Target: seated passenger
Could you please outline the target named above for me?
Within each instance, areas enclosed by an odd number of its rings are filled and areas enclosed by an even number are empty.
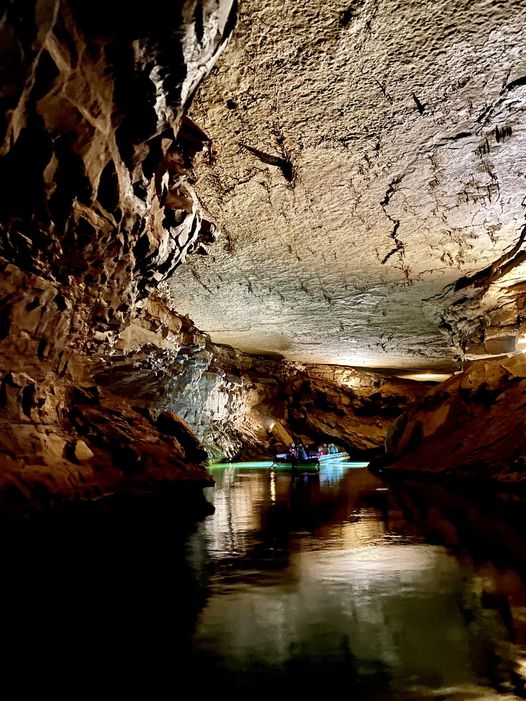
[[[301,441],[298,446],[298,457],[302,460],[307,460],[308,456],[304,445]]]

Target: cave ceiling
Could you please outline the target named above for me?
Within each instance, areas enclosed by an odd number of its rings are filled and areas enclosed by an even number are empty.
[[[455,282],[491,264],[516,244],[523,224],[526,199],[526,53],[524,41],[526,2],[423,2],[360,0],[346,3],[322,0],[290,2],[247,0],[241,3],[237,29],[221,60],[197,93],[190,114],[212,141],[195,166],[196,191],[219,235],[208,256],[191,256],[164,290],[176,307],[218,341],[252,352],[278,353],[291,360],[387,368],[454,369],[456,350],[440,328]]]

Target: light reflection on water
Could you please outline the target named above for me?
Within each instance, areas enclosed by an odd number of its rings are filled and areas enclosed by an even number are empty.
[[[189,541],[189,558],[207,594],[193,637],[193,663],[209,671],[200,681],[200,691],[275,693],[277,682],[280,691],[311,696],[340,687],[353,699],[500,699],[525,698],[523,672],[525,652],[526,592],[524,582],[515,569],[495,569],[490,560],[476,565],[458,546],[458,533],[436,505],[428,508],[405,495],[405,513],[410,513],[409,503],[426,516],[418,525],[407,519],[390,489],[365,470],[346,465],[321,469],[320,475],[292,475],[263,469],[229,467],[213,473],[217,484],[208,494],[216,513],[205,520]],[[436,512],[443,543],[455,543],[457,554],[438,542],[428,543],[428,514]]]

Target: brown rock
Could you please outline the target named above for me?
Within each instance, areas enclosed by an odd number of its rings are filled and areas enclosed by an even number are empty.
[[[159,350],[170,351],[182,324],[177,316],[171,317],[162,301],[147,303],[148,295],[175,270],[200,235],[202,214],[188,177],[202,132],[188,120],[178,134],[186,103],[219,54],[236,20],[233,0],[187,2],[184,13],[173,3],[155,0],[145,13],[133,7],[117,17],[116,8],[86,8],[79,2],[50,3],[51,12],[42,12],[32,0],[16,8],[9,6],[2,15],[2,33],[11,38],[2,58],[11,69],[3,75],[4,117],[0,124],[0,316],[0,499],[4,488],[23,495],[28,503],[60,495],[77,496],[116,487],[128,480],[151,482],[169,480],[206,481],[206,473],[187,457],[176,439],[166,436],[126,401],[110,395],[101,396],[92,377],[96,361],[108,360],[118,337],[142,312],[139,347],[156,342]],[[124,341],[121,351],[130,351]]]
[[[190,461],[200,463],[204,462],[207,458],[207,454],[200,446],[199,441],[189,425],[180,417],[170,411],[164,411],[159,414],[156,423],[158,428],[161,432],[175,437],[184,449],[186,458]]]
[[[76,459],[80,462],[91,459],[94,454],[83,440],[76,440],[74,448],[74,455]]]
[[[387,436],[386,445],[389,471],[406,470],[423,472],[446,473],[459,476],[475,476],[480,479],[493,479],[517,481],[526,480],[526,472],[521,466],[523,457],[526,453],[526,357],[521,354],[509,358],[475,362],[462,373],[451,378],[432,390],[396,420]]]

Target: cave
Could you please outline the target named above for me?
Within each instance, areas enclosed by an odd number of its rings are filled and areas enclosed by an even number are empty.
[[[146,6],[64,0],[8,0],[0,10],[1,83],[0,170],[0,528],[6,572],[3,600],[29,601],[27,612],[9,612],[5,650],[12,656],[24,644],[21,629],[34,631],[27,657],[37,660],[55,612],[63,635],[79,642],[108,629],[122,653],[111,666],[113,675],[146,682],[138,667],[159,671],[153,686],[169,683],[173,663],[192,685],[203,667],[215,672],[198,691],[272,691],[272,680],[311,693],[326,691],[325,672],[364,699],[482,698],[483,692],[524,696],[526,560],[520,546],[526,479],[526,194],[525,144],[526,66],[521,48],[526,12],[522,2],[405,3],[398,1],[153,0]],[[421,615],[440,618],[426,575],[426,561],[449,593],[445,606],[452,618],[456,595],[463,617],[430,653],[438,658],[449,640],[457,652],[435,667],[414,663],[424,630],[414,624],[403,655],[398,646],[407,602],[388,597],[382,583],[405,590],[394,572],[409,566],[408,584],[434,601]],[[338,522],[348,558],[335,563],[329,578],[367,573],[353,581],[363,604],[336,617],[337,591],[329,586],[311,630],[306,599],[297,607],[265,572],[288,570],[290,581],[325,582],[315,546]],[[412,567],[383,552],[365,565],[353,542],[375,545],[374,529],[411,547]],[[228,564],[254,591],[235,590],[232,611],[215,602],[212,581]],[[289,460],[291,442],[304,442],[316,465],[314,480],[292,459],[292,473],[276,473],[277,454]],[[322,472],[321,452],[335,444],[343,461]],[[41,584],[52,604],[35,605],[37,582],[45,568],[56,571]],[[61,641],[75,685],[82,672],[79,659]],[[352,637],[367,635],[384,652],[376,659]],[[98,591],[103,570],[109,571],[109,609]],[[244,631],[261,645],[233,654]],[[470,571],[455,568],[446,551],[458,558],[469,551]],[[114,652],[111,635],[99,644],[105,664]],[[173,548],[179,568],[175,574],[164,561]],[[142,643],[135,640],[130,617],[135,610]],[[469,646],[471,667],[454,667]],[[82,617],[75,590],[91,601]],[[268,615],[272,627],[245,623]],[[160,642],[176,628],[172,650]],[[65,622],[68,607],[82,623]],[[206,549],[214,574],[201,563]],[[418,550],[420,542],[446,550]],[[52,682],[44,664],[41,683]],[[156,638],[149,650],[141,636]]]

